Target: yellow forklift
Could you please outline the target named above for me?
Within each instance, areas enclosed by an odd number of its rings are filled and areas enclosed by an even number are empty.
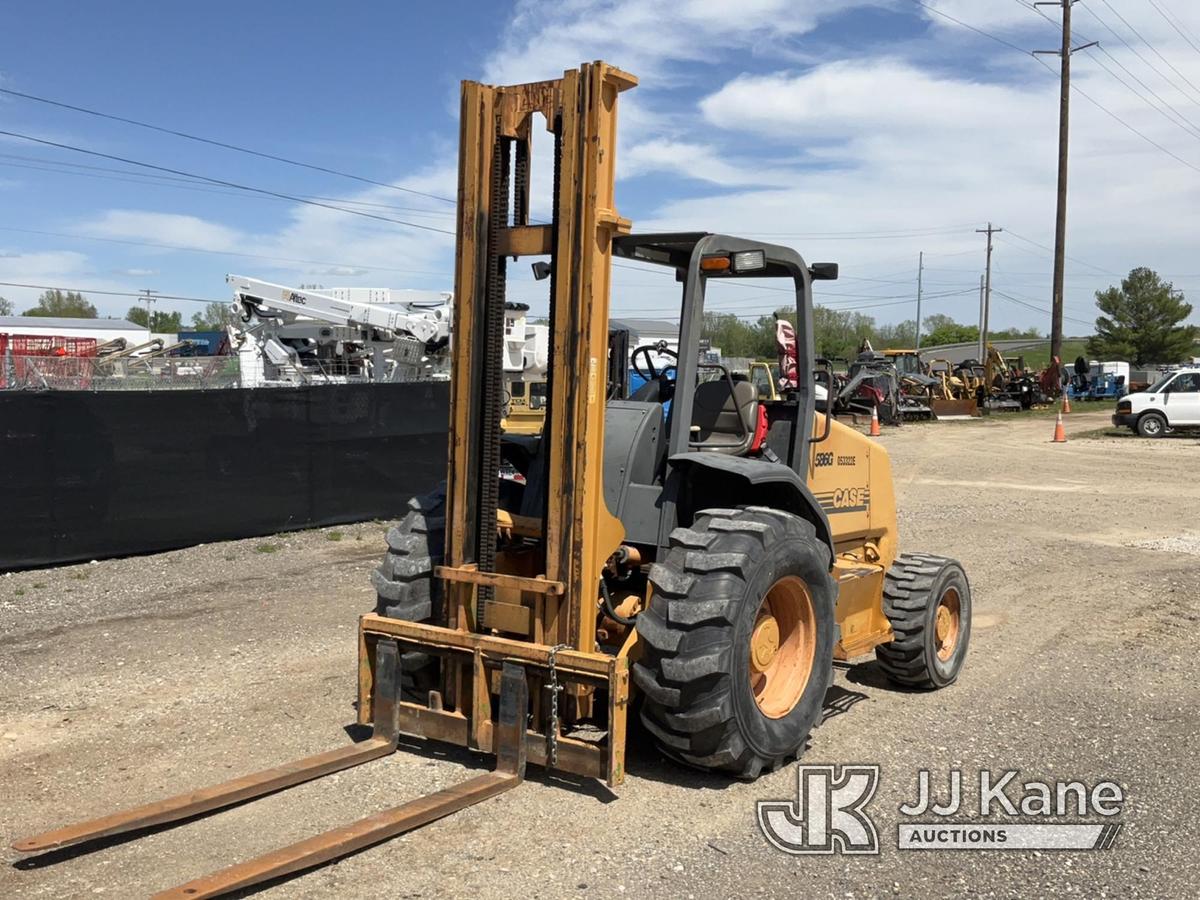
[[[620,784],[626,773],[626,735],[631,702],[662,753],[688,764],[751,779],[800,755],[821,715],[835,659],[853,660],[873,651],[887,677],[908,688],[941,688],[956,680],[970,636],[971,592],[961,566],[939,556],[900,552],[890,463],[883,447],[833,420],[827,398],[818,410],[812,322],[813,283],[837,277],[835,264],[808,265],[794,249],[718,233],[633,234],[613,202],[618,97],[637,82],[628,74],[597,61],[550,81],[506,87],[465,82],[462,93],[450,444],[446,484],[419,498],[387,537],[389,550],[374,577],[379,606],[359,620],[358,723],[374,728],[370,739],[197,791],[15,842],[16,849],[34,853],[73,844],[101,845],[146,829],[187,819],[388,755],[402,733],[458,744],[495,757],[495,771],[166,891],[160,897],[212,897],[321,865],[519,785],[528,764]],[[719,282],[745,279],[788,284],[796,304],[798,386],[769,401],[699,354],[706,293]],[[608,325],[612,256],[680,282],[680,353],[626,400],[610,383],[629,357],[614,364]],[[548,280],[550,344],[542,433],[504,435],[501,355],[507,265],[519,257],[539,257],[534,271]],[[553,194],[549,224],[534,223],[529,202],[532,133],[546,127],[552,137]],[[506,465],[520,470],[522,481],[498,477]]]

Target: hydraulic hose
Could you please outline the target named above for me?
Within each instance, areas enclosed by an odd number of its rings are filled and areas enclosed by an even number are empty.
[[[610,591],[604,578],[600,578],[600,587],[602,602],[602,609],[607,616],[622,625],[627,627],[631,627],[635,624],[636,614],[632,617],[626,617],[618,613],[614,607]]]

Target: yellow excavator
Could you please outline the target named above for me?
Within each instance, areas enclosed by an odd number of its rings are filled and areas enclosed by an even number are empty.
[[[890,459],[884,447],[833,420],[828,393],[818,409],[812,320],[814,283],[837,277],[836,264],[809,264],[792,248],[708,231],[635,234],[613,204],[618,96],[636,85],[635,77],[597,61],[547,81],[506,87],[465,82],[462,91],[450,442],[446,483],[419,497],[387,536],[388,552],[373,577],[379,600],[358,629],[358,722],[373,728],[372,738],[208,788],[17,841],[16,849],[32,853],[84,842],[96,847],[151,827],[178,822],[388,755],[402,733],[460,745],[495,757],[495,771],[169,890],[160,897],[211,897],[318,866],[513,788],[531,764],[620,785],[626,774],[626,737],[631,704],[661,752],[686,764],[749,779],[798,757],[820,719],[835,660],[855,660],[873,652],[885,676],[907,689],[939,689],[956,681],[968,647],[973,600],[961,565],[938,555],[900,552]],[[717,281],[742,280],[787,286],[797,310],[797,383],[770,400],[699,353],[707,287]],[[608,330],[612,257],[680,283],[678,353],[669,366],[656,346],[653,376],[626,399],[608,399],[614,369]],[[501,425],[505,390],[501,363],[507,265],[520,256],[538,258],[534,271],[548,282],[550,346],[544,422],[539,434],[504,434]],[[533,128],[546,127],[553,145],[551,222],[538,225],[529,216]],[[521,480],[499,477],[504,465],[519,470]]]

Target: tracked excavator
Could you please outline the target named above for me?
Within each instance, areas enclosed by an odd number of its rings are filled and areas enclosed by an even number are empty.
[[[446,483],[411,502],[407,515],[387,534],[388,553],[373,576],[379,605],[359,619],[357,719],[374,730],[370,739],[213,786],[17,841],[16,849],[31,853],[77,844],[103,845],[390,755],[401,733],[463,746],[495,758],[494,771],[163,892],[162,897],[198,898],[236,891],[320,865],[517,787],[530,765],[620,785],[626,776],[626,739],[631,707],[662,753],[683,763],[750,780],[801,755],[821,715],[835,660],[858,660],[873,653],[886,677],[908,689],[942,689],[956,680],[968,649],[972,602],[967,576],[953,559],[900,550],[889,456],[882,446],[833,420],[830,393],[818,406],[812,320],[814,284],[837,276],[835,264],[809,264],[792,248],[717,232],[635,233],[613,204],[618,97],[637,83],[632,75],[597,61],[545,82],[506,87],[465,82],[462,91],[450,442]],[[786,284],[797,312],[796,380],[777,399],[761,400],[751,383],[703,371],[699,350],[707,290],[717,281]],[[609,300],[612,257],[679,283],[679,352],[626,400],[609,388]],[[509,262],[533,256],[548,279],[549,337],[545,422],[539,435],[505,435],[502,430],[505,291]],[[551,222],[537,225],[529,216],[533,128],[546,127],[553,145]],[[505,464],[522,466],[523,483],[498,477]]]

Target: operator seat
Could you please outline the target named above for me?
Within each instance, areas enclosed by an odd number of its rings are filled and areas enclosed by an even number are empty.
[[[758,420],[759,401],[756,387],[749,381],[734,382],[732,386],[725,379],[699,383],[694,394],[691,430],[689,445],[691,449],[733,455],[745,455],[752,445]]]

